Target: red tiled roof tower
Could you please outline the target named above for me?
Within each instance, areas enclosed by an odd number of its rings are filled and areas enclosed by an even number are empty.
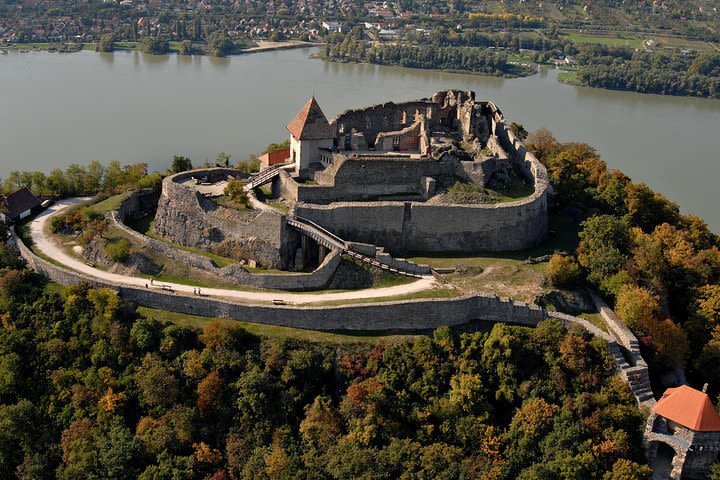
[[[315,140],[326,139],[335,137],[335,133],[314,97],[312,97],[288,125],[287,128],[296,140]]]
[[[697,431],[720,431],[720,417],[716,411],[708,395],[703,392],[684,385],[676,388],[668,388],[662,397],[652,409],[654,413],[692,430]]]

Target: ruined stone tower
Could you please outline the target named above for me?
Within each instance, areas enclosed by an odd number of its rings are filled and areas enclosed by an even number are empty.
[[[653,408],[646,427],[643,441],[648,459],[655,472],[655,478],[667,478],[675,480],[685,479],[706,478],[709,468],[717,459],[720,448],[720,419],[707,393],[685,386],[667,389],[661,398]]]

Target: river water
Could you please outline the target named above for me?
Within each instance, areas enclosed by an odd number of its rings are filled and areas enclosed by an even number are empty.
[[[287,138],[285,126],[313,93],[329,118],[346,109],[392,100],[407,100],[428,96],[439,90],[453,88],[475,91],[478,99],[493,99],[509,120],[524,124],[528,130],[547,127],[562,141],[576,140],[593,144],[611,168],[619,168],[637,181],[642,181],[676,201],[684,212],[701,215],[716,231],[720,231],[720,210],[717,199],[720,165],[717,144],[720,137],[720,101],[714,100],[647,95],[570,86],[556,82],[556,70],[544,71],[532,77],[508,80],[488,77],[369,65],[327,63],[309,59],[312,48],[259,53],[223,59],[205,57],[155,56],[135,52],[63,54],[40,52],[0,54],[0,178],[13,169],[47,171],[73,163],[119,160],[123,163],[146,162],[154,169],[165,169],[175,153],[191,157],[195,164],[212,161],[220,150],[232,154],[235,162],[263,149],[267,144]]]

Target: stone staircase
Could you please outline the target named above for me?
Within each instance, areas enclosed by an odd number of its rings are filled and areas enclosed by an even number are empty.
[[[374,251],[374,255],[354,250],[351,242],[347,242],[329,231],[307,219],[290,214],[287,218],[287,223],[314,240],[319,244],[332,250],[338,250],[370,265],[399,275],[421,278],[431,274],[430,267],[419,265],[407,260],[393,257],[385,252],[382,247],[368,246]]]
[[[654,396],[652,391],[647,366],[639,366],[630,367],[629,364],[627,369],[623,369],[623,371],[626,376],[631,389],[639,404],[645,404],[646,402],[650,402],[654,403]]]

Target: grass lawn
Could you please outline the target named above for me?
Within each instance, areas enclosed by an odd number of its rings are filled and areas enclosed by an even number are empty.
[[[528,197],[534,193],[534,186],[526,184],[524,181],[519,178],[513,178],[512,182],[508,187],[495,190],[499,196],[499,203],[516,201],[517,200]]]
[[[609,332],[607,326],[605,322],[602,318],[599,313],[582,313],[577,316],[588,321],[605,332]]]
[[[582,85],[578,77],[577,72],[573,71],[563,71],[558,74],[558,79],[560,82],[572,85]]]
[[[112,196],[104,200],[94,204],[87,207],[87,210],[103,215],[119,208],[122,202],[128,198],[132,192],[126,191],[120,194]]]
[[[302,341],[337,344],[342,343],[373,343],[396,339],[408,339],[416,335],[398,335],[390,333],[372,332],[333,333],[276,326],[232,320],[190,315],[142,307],[138,307],[138,313],[162,321],[167,321],[190,328],[201,329],[206,324],[213,321],[221,321],[239,325],[252,334],[265,337],[289,338]]]
[[[573,43],[597,43],[609,46],[616,46],[634,48],[642,48],[642,40],[634,36],[618,34],[614,36],[596,35],[589,35],[573,32],[566,35]]]

